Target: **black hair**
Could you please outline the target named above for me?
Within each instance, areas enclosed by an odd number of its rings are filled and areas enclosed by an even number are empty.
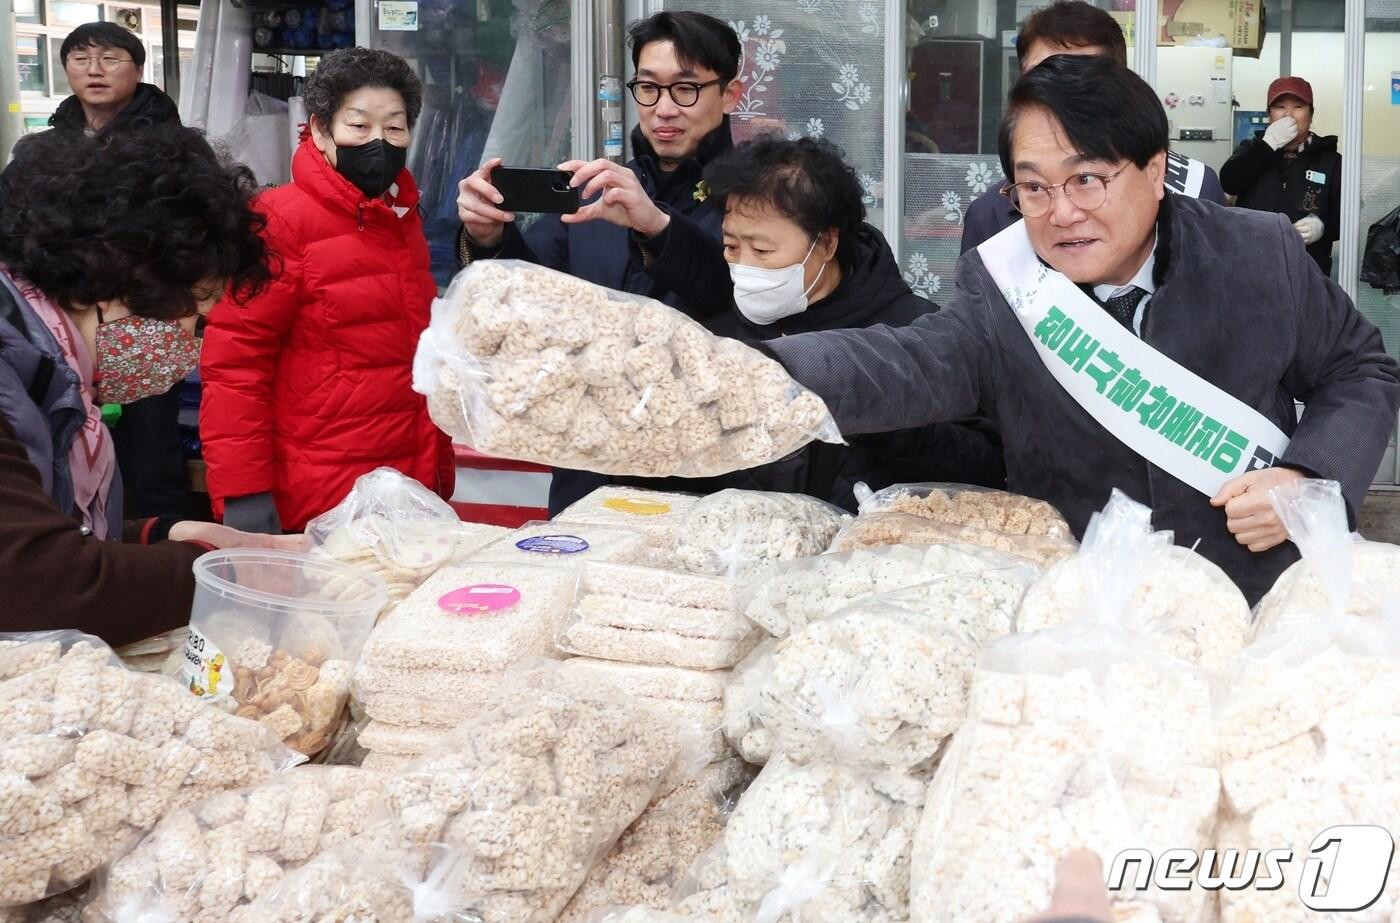
[[[1020,113],[1032,108],[1042,108],[1051,114],[1060,124],[1069,143],[1088,158],[1109,161],[1127,160],[1142,169],[1154,156],[1169,149],[1168,118],[1154,90],[1135,73],[1106,57],[1054,55],[1023,75],[1012,88],[999,131],[999,156],[1006,177],[1013,177],[1012,137]]]
[[[333,117],[343,104],[346,96],[362,88],[383,88],[397,92],[404,101],[410,129],[414,126],[422,109],[423,89],[421,81],[404,59],[385,50],[351,47],[332,52],[322,58],[305,83],[303,97],[308,116],[314,116],[325,131],[330,132]]]
[[[839,232],[837,260],[847,273],[855,266],[858,233],[866,217],[862,187],[853,169],[846,162],[839,148],[828,142],[804,138],[790,141],[778,135],[763,135],[736,147],[707,165],[703,179],[723,209],[737,202],[751,202],[767,207],[798,225],[814,239],[833,228]]]
[[[1070,48],[1097,46],[1107,49],[1109,57],[1122,66],[1127,66],[1127,46],[1122,26],[1107,12],[1083,0],[1055,0],[1057,1],[1031,14],[1022,25],[1016,40],[1018,61],[1022,66],[1031,47],[1038,41],[1053,45]]]
[[[735,31],[723,21],[707,14],[687,11],[675,12],[660,12],[629,27],[628,41],[634,69],[638,66],[642,50],[646,45],[658,42],[670,42],[674,47],[677,59],[684,66],[702,66],[714,72],[723,83],[727,84],[737,77],[742,53],[742,46]]]
[[[117,132],[90,138],[80,131],[57,129],[28,136],[15,146],[13,160],[0,177],[0,263],[67,309],[120,299],[136,315],[168,319],[189,316],[210,293],[198,287],[213,280],[227,283],[235,298],[243,300],[262,291],[272,278],[261,233],[266,220],[249,206],[257,185],[250,171],[217,155],[199,131],[175,125],[153,125],[139,133]]]
[[[146,59],[145,49],[140,39],[129,30],[113,22],[94,22],[81,25],[66,36],[60,47],[60,60],[66,66],[69,55],[73,51],[88,47],[111,48],[121,49],[128,52],[138,70],[143,69]]]

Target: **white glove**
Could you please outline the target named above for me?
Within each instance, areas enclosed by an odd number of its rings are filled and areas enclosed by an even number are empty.
[[[1292,116],[1286,116],[1269,125],[1264,134],[1263,141],[1276,151],[1282,148],[1295,139],[1298,134],[1298,124]]]
[[[1321,239],[1324,231],[1324,224],[1318,216],[1310,214],[1295,222],[1294,226],[1302,238],[1305,245],[1310,245]]]

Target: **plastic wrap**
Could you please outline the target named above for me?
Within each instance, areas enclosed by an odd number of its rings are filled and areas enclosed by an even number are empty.
[[[1115,491],[1113,501],[1090,521],[1079,553],[1051,567],[1042,579],[1028,590],[1017,617],[1018,631],[1027,632],[1054,627],[1080,617],[1087,607],[1101,608],[1100,618],[1139,631],[1164,652],[1214,672],[1222,671],[1247,643],[1251,615],[1243,594],[1219,567],[1191,550],[1173,545],[1171,532],[1152,532],[1150,510]],[[1105,585],[1114,591],[1104,594]]]
[[[953,543],[978,546],[1018,556],[1042,566],[1050,565],[1074,553],[1078,546],[1071,538],[1037,535],[1019,535],[1000,532],[978,527],[945,523],[908,513],[878,512],[861,515],[847,523],[833,540],[830,551],[841,552],[892,545]]]
[[[533,662],[517,668],[490,709],[448,735],[436,749],[385,784],[385,796],[396,823],[387,845],[355,866],[353,874],[366,878],[378,875],[408,886],[422,918],[458,913],[483,923],[544,923],[555,919],[587,874],[654,797],[661,779],[682,753],[677,730],[613,689],[566,676],[554,662]],[[269,919],[317,919],[330,895],[322,894],[328,875],[311,864],[256,906]],[[315,908],[317,913],[301,917],[287,916],[287,908]],[[393,911],[376,918],[383,923],[406,918]],[[422,912],[426,903],[437,912]]]
[[[739,600],[747,617],[776,637],[784,637],[864,597],[927,583],[949,575],[996,571],[1022,587],[1027,574],[1037,573],[1026,560],[973,545],[900,546],[823,555],[773,567],[746,587]],[[1003,578],[989,575],[989,582]]]
[[[677,574],[651,568],[591,563],[581,570],[578,592],[557,641],[559,649],[576,655],[633,663],[667,665],[702,670],[728,669],[738,663],[759,641],[763,633],[738,611],[733,586],[722,578]]]
[[[856,490],[860,514],[883,513],[904,513],[955,526],[963,526],[1011,535],[1027,535],[1068,540],[1072,545],[1073,533],[1063,515],[1051,504],[1042,500],[979,486],[941,483],[894,485],[872,493],[861,483]]]
[[[38,902],[21,906],[9,907],[0,907],[0,923],[84,923],[83,912],[88,903],[88,887],[84,886],[73,890],[62,893]]]
[[[250,788],[225,792],[167,815],[138,846],[109,869],[94,892],[89,921],[171,920],[224,919],[273,889],[287,872],[365,832],[374,819],[385,817],[380,790],[383,781],[376,774],[352,767],[303,766]]]
[[[22,635],[0,635],[0,837],[0,906],[24,905],[78,886],[95,870],[125,853],[168,812],[229,788],[258,782],[301,761],[266,727],[205,705],[168,678],[126,670],[100,640],[75,632],[65,631]]]
[[[431,323],[421,336],[414,367],[414,389],[427,396],[430,415],[443,430],[486,454],[617,475],[707,477],[779,460],[815,438],[840,443],[840,435],[822,400],[793,381],[779,364],[737,341],[713,337],[701,325],[656,301],[607,290],[560,272],[527,263],[495,260],[474,262],[456,276],[445,295],[434,302]]]
[[[661,492],[610,486],[606,486],[596,490],[568,507],[553,519],[554,523],[593,523],[605,525],[619,525],[644,532],[654,550],[668,557],[676,546],[681,523],[700,498],[693,495]]]
[[[113,651],[128,668],[147,673],[163,673],[166,665],[173,655],[184,651],[188,636],[188,626],[183,626],[118,648]]]
[[[694,861],[714,846],[724,832],[724,803],[698,781],[688,781],[674,791],[655,800],[623,834],[608,855],[595,865],[558,919],[560,923],[586,923],[597,911],[610,905],[645,905],[660,911],[667,908],[674,889]]]
[[[471,562],[486,562],[536,565],[541,566],[580,566],[587,562],[639,563],[647,559],[652,549],[649,537],[642,531],[623,527],[594,524],[563,524],[555,522],[527,524],[496,539],[471,555]]]
[[[1287,569],[1254,609],[1253,636],[1259,639],[1278,629],[1291,613],[1299,615],[1306,621],[1321,613],[1365,616],[1383,613],[1400,594],[1400,546],[1362,540],[1348,530],[1345,506],[1335,482],[1309,480],[1275,489],[1271,498],[1304,557]]]
[[[463,558],[505,534],[507,530],[495,526],[464,523],[446,501],[416,481],[391,468],[381,467],[360,477],[344,500],[335,508],[308,522],[306,533],[314,554],[371,571],[386,584],[390,606],[397,603],[444,565]]]
[[[1049,905],[1057,858],[1076,846],[1094,851],[1107,870],[1123,849],[1146,850],[1156,857],[1168,849],[1205,850],[1212,844],[1220,791],[1219,752],[1213,723],[1211,675],[1156,648],[1125,613],[1125,603],[1152,562],[1132,536],[1153,536],[1136,528],[1118,532],[1124,541],[1107,544],[1097,567],[1085,570],[1092,587],[1063,627],[1009,636],[988,646],[973,681],[968,719],[940,763],[914,845],[911,919],[916,923],[1016,923]],[[1146,890],[1114,890],[1114,919],[1198,923],[1214,919],[1215,893],[1204,889],[1166,890],[1150,883]],[[1090,526],[1090,534],[1108,535],[1114,526],[1136,523],[1136,506],[1118,492]]]
[[[675,562],[687,572],[747,581],[771,565],[823,553],[848,516],[836,506],[802,495],[732,489],[726,489],[701,499],[683,518],[676,545]]]
[[[1393,835],[1400,830],[1400,785],[1395,780],[1395,767],[1400,759],[1400,719],[1395,704],[1400,696],[1400,597],[1376,591],[1394,578],[1391,574],[1367,569],[1372,552],[1347,534],[1345,505],[1335,482],[1306,481],[1274,490],[1273,501],[1308,567],[1274,598],[1276,619],[1233,665],[1219,720],[1224,804],[1222,824],[1215,843],[1218,850],[1291,849],[1294,860],[1282,866],[1284,882],[1278,890],[1245,889],[1222,892],[1222,920],[1226,923],[1303,923],[1329,916],[1310,912],[1297,898],[1317,835],[1336,825],[1378,826]],[[1339,849],[1355,884],[1368,877],[1362,864],[1370,861],[1377,900],[1359,911],[1334,915],[1358,923],[1389,923],[1400,908],[1400,881],[1393,869],[1381,889],[1381,843],[1344,844]]]
[[[907,919],[911,844],[925,797],[926,783],[907,775],[892,772],[872,773],[832,764],[799,765],[780,755],[774,757],[740,800],[728,822],[721,845],[697,864],[685,890],[692,892],[676,905],[678,911],[730,923],[879,923]]]
[[[348,699],[353,666],[386,598],[381,581],[338,562],[287,552],[234,549],[204,554],[195,564],[197,588],[179,681],[196,697],[243,717],[262,722],[294,749],[313,756],[327,745]]]
[[[1009,634],[1020,591],[1030,582],[1028,567],[1006,574],[991,572],[951,576],[927,585],[865,599],[786,638],[752,664],[747,661],[735,672],[758,674],[737,683],[736,702],[750,683],[758,686],[746,737],[758,726],[766,730],[770,748],[799,760],[830,759],[876,769],[929,770],[947,740],[966,719],[968,689],[983,645]]]

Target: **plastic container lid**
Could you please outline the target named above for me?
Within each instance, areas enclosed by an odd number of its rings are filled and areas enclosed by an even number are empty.
[[[380,611],[387,601],[387,587],[377,576],[329,559],[296,552],[259,549],[225,549],[206,553],[195,560],[193,571],[199,590],[211,592],[239,604],[275,611],[292,610],[329,616],[349,616]],[[318,594],[334,582],[337,599],[328,599]]]

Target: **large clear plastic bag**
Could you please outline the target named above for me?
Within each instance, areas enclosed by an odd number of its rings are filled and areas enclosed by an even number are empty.
[[[668,770],[683,756],[679,729],[610,688],[568,676],[555,662],[539,661],[518,666],[490,708],[445,737],[437,748],[385,783],[384,792],[394,823],[386,841],[354,867],[355,876],[378,876],[408,888],[423,920],[469,918],[484,923],[543,923],[554,920],[595,864],[651,801]],[[312,863],[256,905],[271,920],[291,919],[286,908],[322,907],[326,899],[315,892],[331,875]],[[395,910],[379,921],[408,919]]]
[[[848,516],[838,507],[804,495],[732,489],[726,489],[701,499],[685,516],[678,533],[675,560],[681,570],[746,582],[771,565],[824,553]]]
[[[659,302],[608,290],[551,269],[514,261],[482,261],[467,266],[434,304],[430,326],[422,334],[414,367],[414,389],[428,397],[429,412],[439,427],[483,453],[562,467],[633,476],[714,476],[778,460],[814,439],[840,443],[840,435],[822,400],[793,381],[779,364],[738,341],[714,337],[699,324]]]
[[[867,598],[831,616],[812,623],[738,668],[731,718],[747,730],[738,740],[746,750],[769,748],[800,760],[831,759],[876,769],[925,770],[930,768],[947,740],[966,719],[968,689],[983,646],[1010,633],[1019,597],[1034,576],[1029,567],[1006,572],[990,571],[950,576],[921,586]],[[749,720],[743,722],[738,700],[755,685]],[[767,735],[754,736],[760,726]]]
[[[1123,849],[1148,850],[1154,857],[1169,849],[1205,850],[1212,842],[1219,798],[1218,746],[1212,723],[1212,675],[1162,652],[1125,617],[1120,601],[1130,597],[1149,562],[1133,541],[1117,546],[1119,560],[1093,572],[1093,590],[1062,627],[1006,637],[987,646],[972,684],[968,721],[957,733],[935,776],[913,850],[911,919],[916,923],[1016,923],[1049,905],[1056,861],[1064,852],[1080,846],[1096,852],[1107,870]],[[1154,884],[1145,891],[1113,891],[1115,920],[1205,923],[1214,919],[1215,894],[1204,889],[1162,890]],[[1099,517],[1116,520],[1119,495]]]
[[[876,513],[903,513],[955,526],[963,526],[1011,535],[1027,535],[1063,539],[1073,542],[1073,533],[1063,515],[1051,504],[1045,501],[980,486],[943,483],[893,485],[872,493],[864,484],[857,485],[856,494],[861,516]]]
[[[908,919],[911,841],[924,803],[926,784],[920,779],[896,772],[871,772],[829,763],[798,764],[780,754],[772,759],[740,800],[728,822],[721,845],[697,864],[675,909],[698,917],[732,923],[881,923]]]
[[[1090,521],[1079,553],[1056,564],[1026,593],[1017,618],[1018,631],[1029,632],[1055,627],[1083,617],[1085,610],[1096,609],[1098,619],[1137,630],[1164,652],[1213,672],[1222,671],[1247,643],[1251,613],[1242,592],[1218,566],[1193,551],[1174,545],[1172,533],[1152,531],[1150,510],[1115,490],[1109,504]]]
[[[0,906],[23,905],[79,886],[97,869],[123,855],[168,812],[228,789],[258,782],[301,761],[269,728],[203,704],[171,679],[125,669],[101,640],[72,631],[0,635],[0,820]]]
[[[950,524],[908,513],[876,512],[861,515],[847,523],[833,540],[830,550],[837,553],[892,545],[959,544],[978,546],[1026,559],[1041,566],[1049,566],[1073,554],[1079,546],[1070,538],[1051,536],[1010,534],[973,526]]]
[[[1224,803],[1216,847],[1222,851],[1292,849],[1292,861],[1282,866],[1284,882],[1276,891],[1252,888],[1222,891],[1222,921],[1291,923],[1334,918],[1363,923],[1389,923],[1400,910],[1400,878],[1392,871],[1381,887],[1384,862],[1400,824],[1400,786],[1394,778],[1400,756],[1400,596],[1375,591],[1393,576],[1370,571],[1347,529],[1345,505],[1336,482],[1307,481],[1274,489],[1272,500],[1310,569],[1277,599],[1276,619],[1233,665],[1219,719]],[[1356,825],[1390,832],[1378,842],[1343,841],[1337,863],[1348,863],[1351,882],[1374,881],[1376,900],[1357,912],[1326,914],[1309,911],[1298,898],[1320,833],[1337,825]],[[1341,872],[1329,868],[1315,893],[1325,893],[1326,881]]]
[[[382,779],[374,773],[351,767],[303,766],[251,787],[218,794],[196,805],[170,812],[140,844],[102,875],[89,908],[89,922],[124,923],[134,920],[196,920],[202,917],[245,923],[257,923],[249,905],[276,886],[284,876],[322,853],[349,841],[386,816],[381,793]]]
[[[381,467],[360,477],[344,500],[338,506],[308,522],[306,533],[313,554],[366,569],[381,579],[389,589],[389,605],[397,604],[443,565],[465,557],[508,531],[496,526],[464,523],[448,503],[420,483],[391,468]]]
[[[711,791],[701,780],[690,780],[672,792],[658,797],[624,833],[607,856],[595,865],[558,919],[559,923],[586,923],[600,910],[611,905],[642,905],[662,911],[668,907],[676,886],[694,862],[714,846],[723,834],[727,811],[722,792]]]
[[[721,578],[672,573],[651,568],[591,563],[582,569],[577,594],[557,641],[559,649],[572,654],[632,663],[665,665],[700,670],[722,670],[735,666],[761,639],[763,633],[738,611],[733,585]]]
[[[1288,567],[1254,609],[1253,637],[1262,638],[1276,630],[1294,613],[1306,620],[1320,613],[1366,616],[1383,613],[1400,595],[1400,546],[1364,540],[1349,532],[1344,502],[1339,507],[1340,487],[1333,481],[1307,480],[1275,489],[1271,499],[1302,554],[1302,560]]]
[[[933,581],[947,575],[1001,571],[1023,586],[1025,574],[1038,575],[1030,561],[977,546],[948,544],[924,546],[899,546],[822,555],[781,564],[760,575],[741,593],[740,602],[746,615],[775,637],[785,637],[863,597],[893,591]]]

